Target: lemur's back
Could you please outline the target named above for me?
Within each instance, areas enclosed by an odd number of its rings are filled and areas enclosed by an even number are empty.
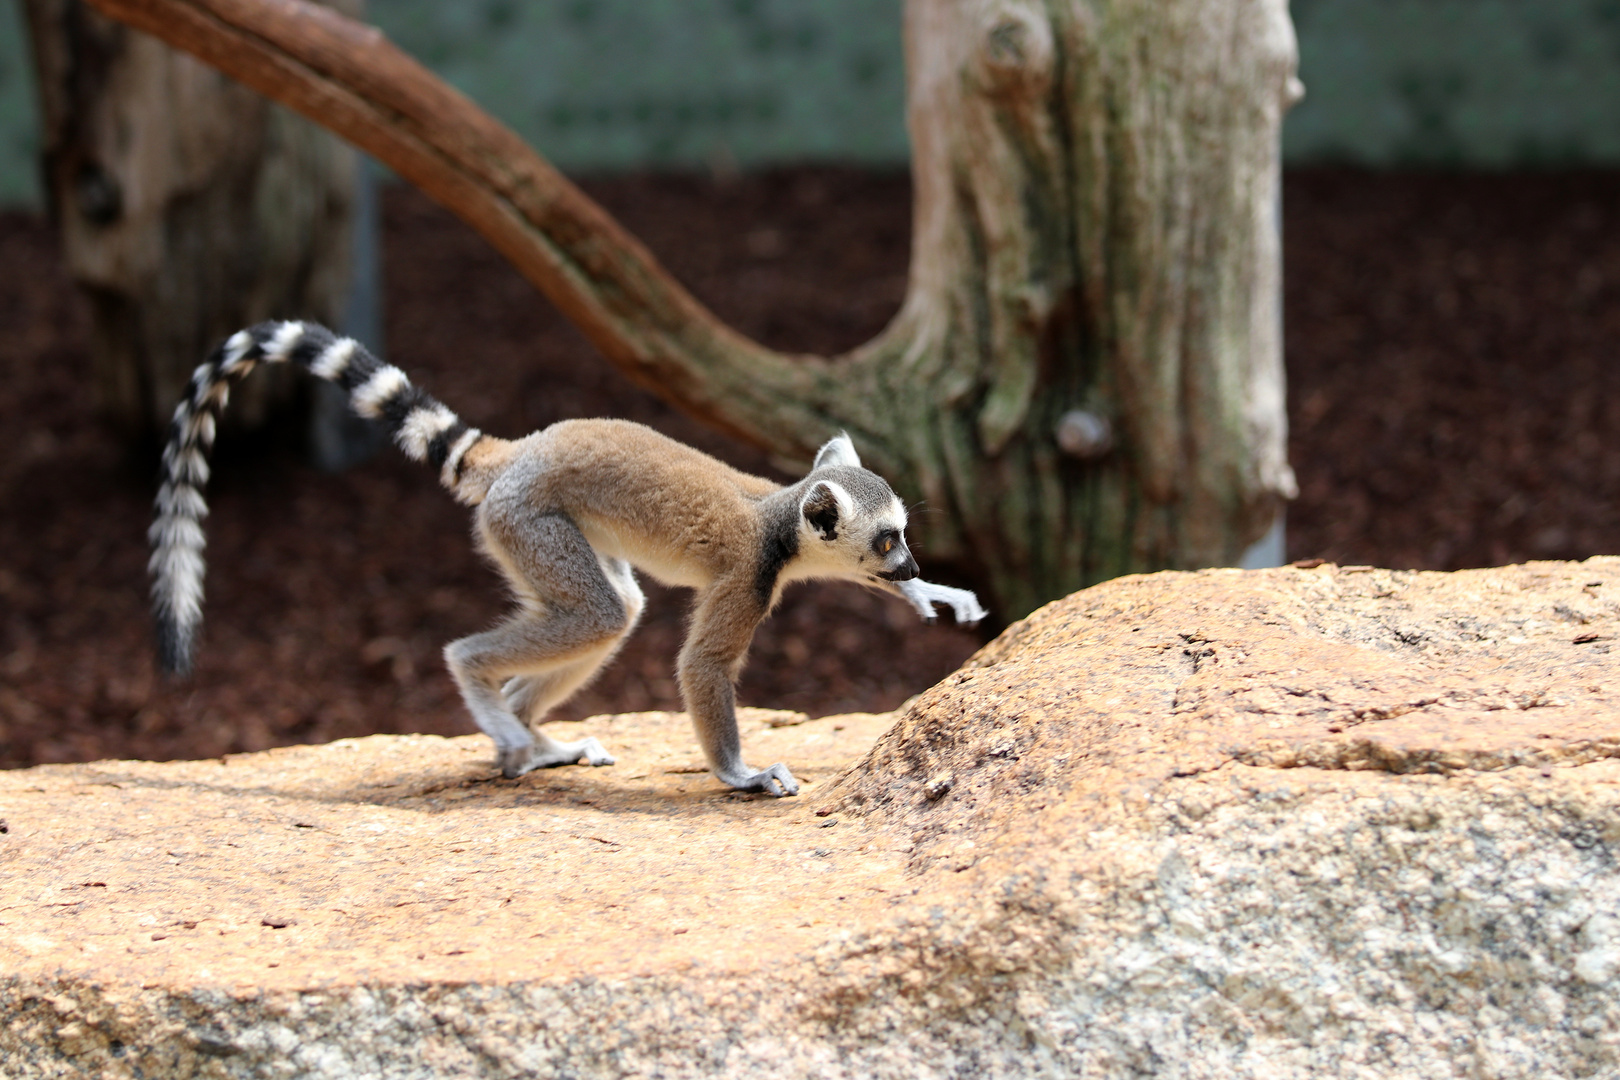
[[[642,425],[621,419],[564,420],[512,444],[512,461],[491,488],[485,506],[519,498],[536,507],[568,514],[602,555],[625,559],[669,584],[702,585],[708,580],[694,580],[690,565],[694,560],[706,569],[705,579],[728,568],[752,567],[759,547],[761,499],[782,489],[780,484],[740,471]]]

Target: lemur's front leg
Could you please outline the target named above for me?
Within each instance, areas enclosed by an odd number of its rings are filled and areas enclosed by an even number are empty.
[[[763,770],[753,770],[742,758],[736,717],[734,684],[754,632],[764,612],[751,583],[731,585],[717,583],[700,596],[678,664],[678,676],[685,704],[712,772],[722,782],[741,791],[758,792],[778,797],[797,795],[800,786],[784,763],[776,763]]]
[[[957,622],[964,625],[973,625],[985,618],[988,613],[980,604],[975,594],[971,591],[927,582],[915,579],[884,584],[883,588],[895,592],[909,602],[925,621],[934,622],[936,617],[932,606],[936,603],[945,604],[951,608]]]

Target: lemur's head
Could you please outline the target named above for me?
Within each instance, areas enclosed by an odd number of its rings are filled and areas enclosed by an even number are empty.
[[[800,550],[814,562],[843,577],[904,581],[917,577],[920,571],[903,537],[908,518],[904,505],[880,476],[862,467],[848,434],[842,434],[826,443],[818,452],[800,499],[801,529],[804,534]]]

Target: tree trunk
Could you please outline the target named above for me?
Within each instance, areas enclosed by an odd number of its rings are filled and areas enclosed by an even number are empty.
[[[990,596],[1003,620],[1090,583],[1125,572],[1231,563],[1270,527],[1295,487],[1286,462],[1279,314],[1278,155],[1281,116],[1298,91],[1294,34],[1282,0],[908,0],[906,20],[916,204],[911,283],[901,313],[877,339],[837,359],[777,354],[732,332],[673,281],[637,242],[520,141],[377,34],[295,0],[90,0],[99,8],[187,49],[362,146],[480,230],[623,370],[699,418],[802,463],[829,434],[848,428],[866,461],[930,511],[914,518],[929,564],[953,563]]]
[[[874,382],[849,400],[876,406],[860,426],[896,441],[905,486],[945,513],[929,534],[930,552],[981,567],[983,583],[1010,614],[1119,573],[1230,564],[1269,528],[1296,489],[1287,462],[1280,328],[1279,145],[1281,116],[1297,93],[1295,40],[1284,0],[1060,0],[1045,2],[910,0],[906,25],[916,206],[910,293],[894,325],[860,355]],[[1091,438],[1059,440],[1064,420],[1089,425]]]
[[[91,302],[96,406],[128,436],[139,439],[162,433],[194,366],[219,339],[244,325],[274,315],[299,314],[332,322],[341,319],[350,289],[351,213],[358,161],[353,149],[186,55],[89,10],[77,0],[24,0],[39,82],[45,146],[45,184],[71,271]],[[270,406],[298,389],[292,372],[275,372],[246,384],[227,416],[234,427],[261,424]],[[336,5],[358,15],[359,0]]]

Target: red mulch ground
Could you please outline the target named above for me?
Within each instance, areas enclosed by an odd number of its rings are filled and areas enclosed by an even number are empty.
[[[0,215],[0,542],[0,767],[107,757],[197,757],[376,732],[472,730],[437,656],[444,641],[487,624],[503,606],[497,581],[470,550],[466,517],[419,468],[390,453],[343,476],[324,476],[301,463],[295,438],[222,444],[211,496],[208,626],[196,677],[182,684],[153,677],[145,602],[145,540],[153,461],[129,457],[89,413],[85,313],[63,271],[52,235],[36,218]],[[1295,465],[1303,490],[1289,517],[1290,556],[1437,569],[1620,551],[1620,179],[1616,173],[1458,177],[1296,173],[1286,180],[1287,330]],[[726,320],[774,346],[824,352],[853,346],[879,329],[901,300],[908,252],[908,186],[905,177],[815,168],[745,178],[721,187],[698,177],[646,177],[591,183],[590,190]],[[514,435],[568,415],[615,415],[641,420],[757,472],[764,460],[693,425],[610,370],[538,295],[464,227],[402,188],[385,199],[388,355],[485,430]],[[744,702],[816,712],[890,708],[952,670],[978,643],[972,632],[920,625],[903,605],[850,586],[801,586],[761,630],[740,692]],[[651,609],[625,653],[561,715],[679,706],[672,675],[684,598],[650,585]]]

